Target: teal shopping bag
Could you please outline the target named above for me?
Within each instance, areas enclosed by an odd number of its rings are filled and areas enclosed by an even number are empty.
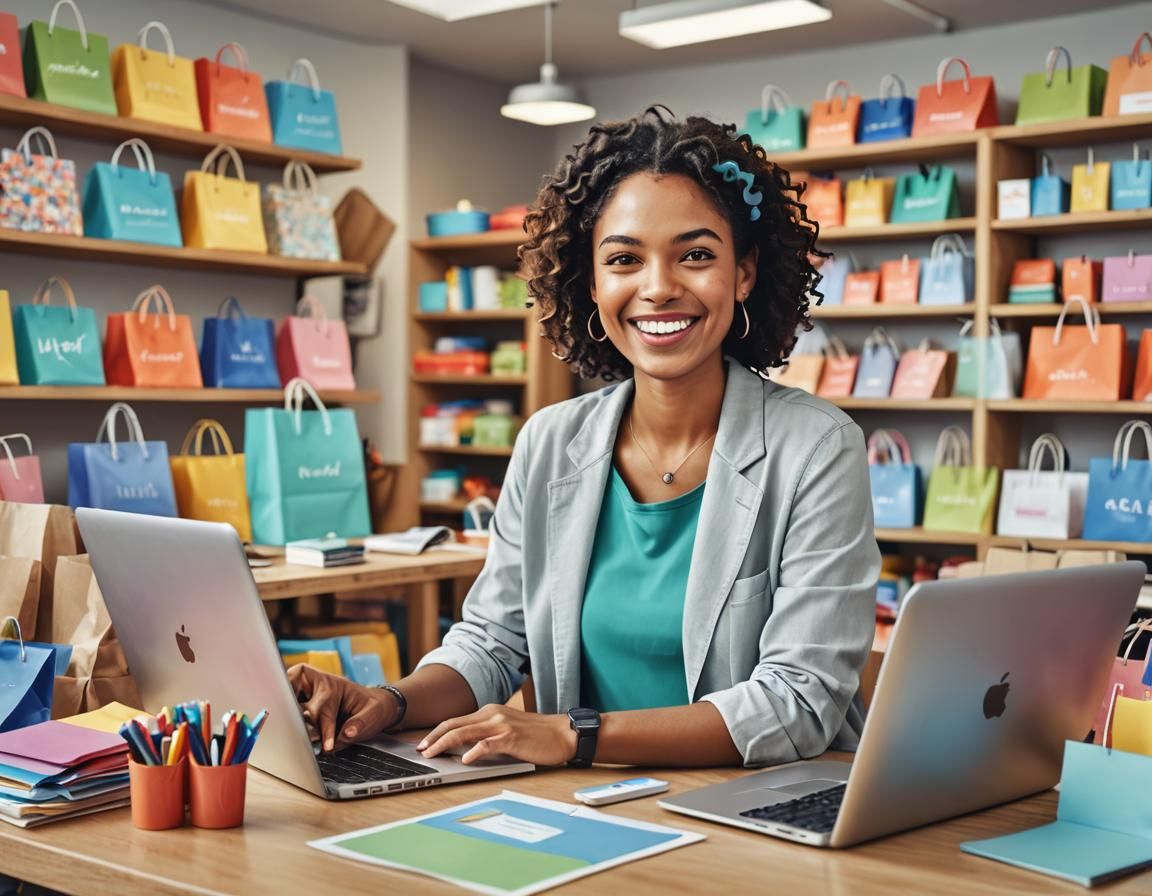
[[[890,219],[892,223],[928,222],[960,217],[959,198],[955,169],[947,166],[922,166],[917,173],[901,175],[897,182]]]
[[[1107,77],[1106,70],[1090,64],[1073,68],[1067,48],[1057,46],[1048,52],[1044,71],[1027,74],[1023,79],[1015,125],[1023,125],[1079,118],[1099,115],[1102,107]],[[1058,72],[1057,68],[1062,57],[1067,66]]]
[[[1041,174],[1031,179],[1030,208],[1032,217],[1059,215],[1068,212],[1070,205],[1070,184],[1052,171],[1052,162],[1045,152],[1041,157]]]
[[[986,337],[971,336],[972,321],[966,322],[960,330],[956,374],[952,393],[953,397],[1005,400],[1017,397],[1022,374],[1023,360],[1019,334],[1015,332],[1002,332],[997,320],[989,322],[990,335]]]
[[[1111,210],[1134,210],[1152,207],[1152,163],[1145,153],[1142,159],[1138,144],[1133,144],[1133,159],[1113,162],[1111,166],[1110,204]]]
[[[17,305],[13,310],[13,328],[20,382],[25,385],[104,385],[105,381],[99,330],[93,309],[78,307],[71,287],[64,278],[50,277],[37,290],[32,303]],[[68,307],[50,306],[51,289],[58,284],[67,296]]]
[[[26,84],[30,97],[73,108],[115,116],[117,111],[111,72],[108,41],[106,37],[88,31],[80,12],[73,0],[60,0],[54,6],[48,22],[31,21],[25,30],[24,65]],[[68,6],[75,15],[78,31],[57,26],[56,19],[62,6]]]
[[[245,418],[246,477],[255,543],[283,545],[286,541],[324,537],[330,532],[342,538],[370,535],[366,482],[361,443],[354,412],[347,409],[327,409],[311,385],[298,377],[286,383],[284,408],[248,409]],[[302,409],[305,396],[311,397],[317,409],[311,412]]]
[[[140,138],[132,138],[116,148],[109,163],[97,162],[85,179],[83,194],[83,223],[85,236],[138,242],[175,247],[183,246],[180,224],[170,178],[166,173],[156,171],[152,153],[147,143]],[[124,148],[131,148],[138,163],[138,169],[132,169],[118,164]]]
[[[321,89],[313,63],[306,59],[297,59],[293,64],[286,81],[268,81],[265,86],[273,133],[273,140],[278,145],[338,155],[343,151],[335,99],[332,92]],[[306,75],[308,84],[296,83],[299,74]]]
[[[748,112],[745,124],[745,130],[753,143],[759,145],[767,152],[784,152],[804,149],[805,127],[803,108],[794,105],[782,89],[774,85],[766,85],[762,91],[761,107]]]

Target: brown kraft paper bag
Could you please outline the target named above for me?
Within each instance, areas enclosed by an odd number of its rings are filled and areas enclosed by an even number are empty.
[[[38,619],[34,632],[26,632],[24,637],[44,642],[51,642],[54,574],[58,557],[81,553],[81,543],[71,508],[60,506],[0,502],[0,555],[39,561],[42,565]]]
[[[16,618],[19,624],[21,633],[30,640],[36,629],[41,587],[42,569],[40,562],[32,559],[0,556],[0,619],[9,616]]]

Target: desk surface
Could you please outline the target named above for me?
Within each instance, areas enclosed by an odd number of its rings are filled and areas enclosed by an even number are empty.
[[[432,549],[416,556],[376,553],[368,553],[364,563],[341,567],[321,568],[286,564],[282,557],[273,559],[273,566],[251,570],[262,600],[277,600],[317,594],[336,593],[384,586],[418,584],[457,578],[475,578],[485,563],[485,554]]]
[[[557,770],[344,803],[329,803],[254,770],[250,775],[246,826],[226,832],[189,828],[149,833],[132,828],[127,808],[25,831],[0,824],[0,871],[73,894],[202,894],[274,892],[284,894],[446,894],[463,892],[441,882],[322,854],[305,846],[306,841],[418,815],[494,795],[504,788],[570,803],[572,790],[632,774],[599,767],[591,770]],[[838,896],[922,896],[986,896],[989,892],[1023,894],[1084,894],[1082,887],[959,852],[962,841],[1007,833],[1052,821],[1057,797],[1051,792],[1016,803],[843,851],[817,849],[669,813],[659,808],[653,798],[606,807],[606,812],[702,832],[708,840],[578,881],[560,889],[571,894],[701,892],[817,893]],[[737,770],[652,772],[671,781],[673,793],[744,773]],[[1146,894],[1152,891],[1152,872],[1144,872],[1100,889],[1110,894]]]

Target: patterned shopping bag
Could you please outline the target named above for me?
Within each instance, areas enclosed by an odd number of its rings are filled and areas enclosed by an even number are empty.
[[[768,153],[795,151],[804,148],[805,126],[803,109],[795,105],[781,88],[770,84],[763,87],[760,108],[751,110],[746,115],[745,130],[754,144],[761,146]]]
[[[77,189],[75,162],[59,158],[54,138],[46,128],[34,127],[25,133],[15,150],[4,149],[0,156],[0,226],[25,231],[81,235],[83,231]],[[39,140],[42,153],[34,153],[32,147],[33,140]]]
[[[332,92],[321,89],[317,74],[310,60],[302,58],[296,60],[290,69],[287,81],[270,81],[265,88],[272,126],[274,142],[279,145],[338,155],[342,152],[340,130],[335,100]],[[301,73],[307,77],[307,84],[302,85],[296,80]]]
[[[286,165],[282,184],[270,183],[265,188],[263,208],[265,227],[270,252],[286,257],[336,261],[340,260],[340,250],[329,197],[319,194],[315,173],[305,162],[291,161]]]

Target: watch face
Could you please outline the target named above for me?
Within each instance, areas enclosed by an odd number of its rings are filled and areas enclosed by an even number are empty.
[[[577,730],[591,728],[598,728],[600,719],[599,714],[596,710],[585,708],[577,708],[569,710],[571,726]]]

